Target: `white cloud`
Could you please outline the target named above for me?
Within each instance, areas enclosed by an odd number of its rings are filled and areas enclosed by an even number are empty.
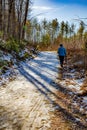
[[[40,10],[44,11],[53,9],[53,8],[46,6],[33,6],[32,9],[39,10]]]
[[[69,4],[71,5],[67,4],[61,4],[57,3],[57,4],[52,3],[48,0],[43,0],[45,1],[39,0],[34,0],[34,4],[32,8],[32,12],[34,16],[38,18],[38,20],[41,20],[45,18],[48,20],[51,20],[57,18],[59,22],[63,21],[63,20],[65,21],[76,22],[72,20],[78,17],[77,16],[81,17],[79,18],[83,17],[83,18],[87,17],[86,11],[87,13],[87,8],[82,6],[83,5],[76,5],[72,4],[74,5]]]

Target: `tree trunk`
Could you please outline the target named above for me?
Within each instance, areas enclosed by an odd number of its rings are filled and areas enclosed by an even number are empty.
[[[23,26],[27,25],[26,24],[27,17],[29,5],[30,0],[27,0],[26,3],[25,9],[25,13],[24,17]],[[24,39],[25,31],[24,27],[23,29],[22,34],[22,39]]]
[[[0,31],[2,31],[2,0],[0,0]]]
[[[10,36],[15,37],[15,33],[16,25],[15,27],[16,22],[15,19],[16,21],[15,14],[15,0],[9,0],[8,3],[9,1],[8,6],[8,22],[7,31]]]

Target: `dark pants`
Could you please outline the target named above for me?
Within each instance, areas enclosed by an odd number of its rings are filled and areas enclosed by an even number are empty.
[[[63,67],[64,57],[65,56],[59,56],[60,63],[61,67]]]

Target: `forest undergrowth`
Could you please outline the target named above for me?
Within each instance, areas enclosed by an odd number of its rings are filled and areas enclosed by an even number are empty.
[[[73,73],[74,73],[74,77],[73,78],[77,80],[80,79],[84,79],[83,82],[82,86],[80,88],[82,92],[81,94],[87,94],[87,52],[86,52],[83,50],[73,50],[69,49],[71,50],[67,50],[67,58],[65,58],[65,71],[66,69],[68,74],[68,72]]]

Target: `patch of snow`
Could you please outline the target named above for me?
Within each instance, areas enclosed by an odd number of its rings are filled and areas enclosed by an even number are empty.
[[[76,120],[77,122],[82,121],[78,118],[76,118]]]
[[[74,73],[75,71],[75,69],[73,69],[72,68],[71,73]]]
[[[83,102],[86,103],[87,103],[87,96],[83,97]]]
[[[83,112],[85,110],[81,107],[83,106],[80,107],[80,112]]]
[[[81,87],[83,83],[85,78],[81,78],[83,79],[78,79],[74,80],[76,83],[76,85],[77,83],[79,87]]]
[[[75,100],[73,104],[75,106],[77,106],[77,102]]]
[[[2,54],[4,55],[0,58],[3,60],[9,61],[10,62],[12,58],[13,58],[11,54],[6,54],[8,55]]]

